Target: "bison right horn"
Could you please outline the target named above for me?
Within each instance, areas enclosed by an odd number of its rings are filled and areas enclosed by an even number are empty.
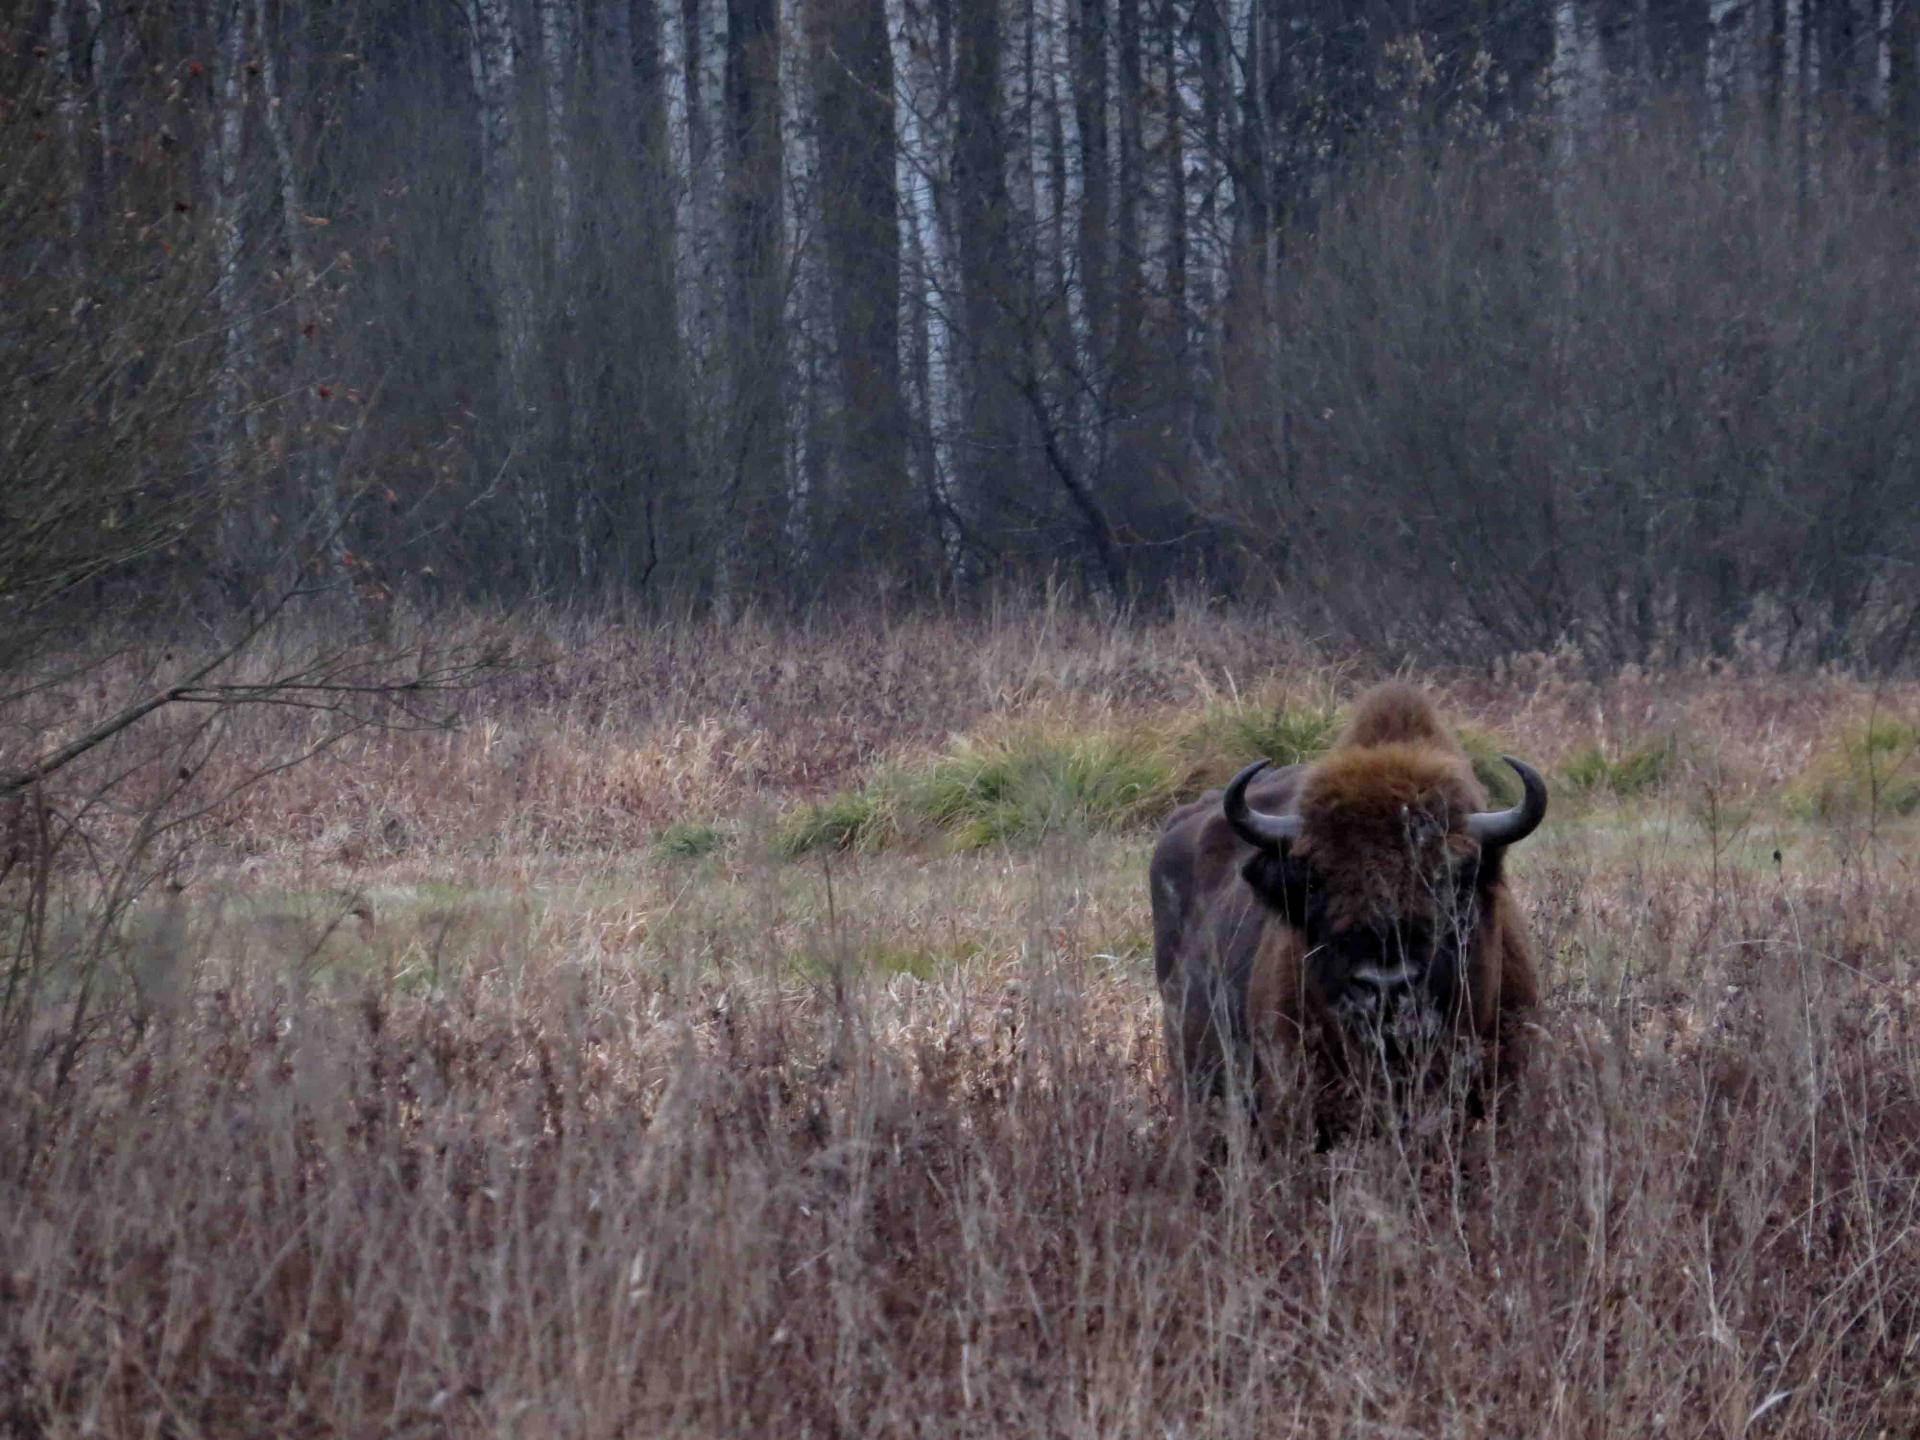
[[[1247,802],[1245,792],[1252,779],[1269,766],[1272,761],[1263,759],[1243,769],[1227,786],[1222,802],[1225,818],[1242,839],[1260,849],[1278,850],[1298,840],[1302,832],[1302,818],[1296,814],[1274,815],[1252,809]]]
[[[1510,755],[1502,755],[1502,759],[1520,776],[1524,791],[1522,802],[1514,807],[1499,811],[1477,812],[1467,817],[1465,828],[1467,834],[1483,846],[1509,846],[1526,838],[1539,826],[1547,809],[1547,788],[1542,778],[1532,767]]]

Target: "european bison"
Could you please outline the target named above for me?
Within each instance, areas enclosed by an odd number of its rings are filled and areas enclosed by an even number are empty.
[[[1149,866],[1157,969],[1169,1053],[1189,1100],[1232,1091],[1272,1114],[1276,1060],[1299,1062],[1323,1149],[1343,1127],[1342,1113],[1372,1075],[1399,1084],[1460,1073],[1453,1062],[1465,1056],[1470,1108],[1480,1110],[1485,1088],[1514,1075],[1525,1057],[1521,1021],[1537,1001],[1537,984],[1519,915],[1503,881],[1504,850],[1534,832],[1547,808],[1546,786],[1531,766],[1504,756],[1524,785],[1524,799],[1512,809],[1492,810],[1466,755],[1419,690],[1396,682],[1362,696],[1336,745],[1315,763],[1270,770],[1264,760],[1171,816]]]

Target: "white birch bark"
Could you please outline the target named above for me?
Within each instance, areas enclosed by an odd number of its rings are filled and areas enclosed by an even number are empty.
[[[1752,33],[1762,7],[1747,0],[1709,0],[1709,32],[1706,81],[1711,121],[1710,141],[1717,145],[1725,139],[1729,119],[1752,81]]]
[[[1205,23],[1214,29],[1211,53],[1203,41],[1198,67],[1200,92],[1195,110],[1202,116],[1202,140],[1197,149],[1198,163],[1190,177],[1190,192],[1194,198],[1192,290],[1196,312],[1207,317],[1207,333],[1216,343],[1220,334],[1220,306],[1226,291],[1231,219],[1238,206],[1233,177],[1225,158],[1237,132],[1236,71],[1232,56],[1238,0],[1209,0]]]
[[[1005,122],[1008,130],[1008,196],[1015,215],[1011,229],[1021,250],[1023,279],[1030,294],[1041,294],[1040,185],[1039,170],[1044,166],[1039,145],[1041,32],[1043,22],[1039,0],[1013,0],[1004,7],[1006,68]]]
[[[1562,295],[1545,301],[1555,306],[1558,318],[1551,331],[1555,348],[1565,349],[1572,339],[1566,320],[1577,309],[1570,301],[1579,287],[1582,240],[1574,198],[1581,192],[1575,172],[1599,118],[1599,93],[1603,80],[1603,60],[1593,18],[1578,0],[1556,0],[1552,16],[1553,47],[1549,83],[1553,153],[1552,198]]]
[[[1873,49],[1873,75],[1871,97],[1872,112],[1877,116],[1884,117],[1887,113],[1892,72],[1894,15],[1894,6],[1901,0],[1866,0],[1872,7],[1874,40]]]
[[[1077,48],[1080,26],[1076,0],[1046,0],[1050,14],[1051,57],[1046,67],[1049,78],[1048,108],[1054,187],[1050,240],[1056,275],[1055,293],[1064,304],[1071,326],[1071,359],[1085,374],[1092,350],[1092,332],[1083,275],[1080,284],[1068,284],[1068,273],[1076,267],[1072,258],[1082,254],[1082,233],[1085,210],[1085,148],[1075,101]],[[1061,417],[1070,427],[1076,418],[1070,414]]]
[[[254,27],[258,40],[258,61],[263,101],[262,112],[274,156],[284,228],[284,237],[293,273],[296,296],[303,294],[313,281],[305,240],[305,205],[284,94],[280,86],[275,49],[271,39],[266,0],[253,0]]]
[[[954,352],[948,304],[958,293],[953,256],[946,243],[947,162],[952,153],[950,84],[926,8],[903,0],[888,0],[890,37],[893,48],[898,142],[896,175],[903,212],[902,361],[920,481],[941,540],[950,576],[959,572],[963,559],[960,536],[953,523],[955,459],[951,444],[960,400],[953,379]]]
[[[1553,54],[1550,80],[1553,112],[1553,129],[1556,155],[1563,170],[1576,162],[1586,142],[1599,124],[1604,106],[1605,64],[1595,19],[1578,0],[1557,0],[1553,13]]]
[[[1191,338],[1202,355],[1209,330],[1210,310],[1206,263],[1208,239],[1203,232],[1204,206],[1210,202],[1211,162],[1202,62],[1194,33],[1194,13],[1191,5],[1176,6],[1174,56],[1168,83],[1168,104],[1177,114],[1174,121],[1179,137],[1181,177],[1177,201],[1182,207],[1180,215],[1169,223],[1181,225],[1184,242],[1187,312],[1193,324]]]
[[[1073,0],[1033,0],[1037,14],[1035,123],[1032,143],[1035,178],[1034,248],[1038,262],[1035,277],[1036,293],[1047,295],[1053,305],[1067,305],[1067,248],[1071,242],[1069,225],[1071,148],[1067,143],[1063,108],[1070,117],[1071,106],[1062,104],[1062,87],[1070,87],[1064,5]]]
[[[575,137],[571,116],[576,89],[578,47],[575,8],[577,0],[539,0],[539,22],[543,68],[543,96],[553,223],[553,255],[555,274],[564,296],[577,251],[578,203],[572,154]]]
[[[1820,164],[1823,107],[1819,102],[1822,79],[1820,64],[1822,48],[1815,41],[1813,26],[1817,12],[1812,0],[1788,0],[1789,24],[1793,50],[1790,73],[1793,77],[1794,115],[1793,131],[1802,204],[1818,189],[1821,183]]]
[[[728,177],[723,145],[717,142],[726,129],[724,71],[729,19],[725,0],[688,0],[685,10],[688,22],[683,29],[688,100],[689,170],[692,260],[687,273],[699,276],[700,292],[695,338],[701,353],[711,356],[724,329],[722,288],[727,270],[728,238],[721,205]]]
[[[820,242],[823,206],[837,202],[822,193],[812,47],[796,42],[781,46],[781,111],[779,119],[785,174],[782,232],[789,273],[784,305],[785,369],[796,381],[787,394],[784,456],[787,491],[786,532],[799,570],[809,565],[816,486],[839,487],[847,480],[834,447],[822,439],[831,434],[838,403],[827,380],[834,334],[829,287]],[[805,20],[798,0],[779,0],[779,22],[783,35],[802,36]]]
[[[1186,264],[1177,247],[1186,244],[1186,168],[1188,160],[1185,132],[1186,109],[1177,46],[1177,9],[1169,3],[1165,17],[1155,17],[1150,9],[1142,21],[1147,24],[1146,67],[1150,87],[1157,84],[1162,92],[1159,107],[1150,107],[1143,135],[1149,173],[1157,172],[1158,178],[1145,181],[1150,188],[1159,187],[1153,202],[1143,208],[1141,242],[1144,255],[1160,257],[1149,273],[1157,273],[1160,289],[1170,303],[1180,307],[1179,318],[1184,319],[1186,296],[1175,294],[1176,282],[1184,287]],[[1159,213],[1158,232],[1154,218],[1156,206]]]
[[[681,7],[670,0],[642,0],[658,5],[658,32],[660,51],[660,70],[664,84],[667,133],[667,163],[671,174],[684,180],[673,196],[674,212],[675,274],[692,275],[692,164],[686,68],[683,59],[686,49]],[[679,307],[683,323],[690,306]],[[682,334],[683,346],[692,338]]]

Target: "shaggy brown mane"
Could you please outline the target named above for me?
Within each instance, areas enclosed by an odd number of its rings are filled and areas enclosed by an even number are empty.
[[[1329,915],[1337,928],[1372,922],[1385,915],[1426,915],[1445,900],[1446,888],[1437,881],[1451,863],[1467,856],[1475,846],[1460,830],[1467,816],[1484,805],[1484,796],[1463,754],[1428,743],[1396,743],[1333,750],[1304,779],[1298,806],[1307,826],[1297,852],[1312,861],[1325,889]]]
[[[1268,1105],[1283,1082],[1274,1066],[1289,1052],[1307,1064],[1304,1101],[1315,1113],[1319,1144],[1331,1144],[1364,1076],[1382,1064],[1422,1083],[1457,1072],[1474,1113],[1525,1064],[1525,1023],[1538,994],[1525,928],[1504,883],[1504,851],[1538,825],[1545,803],[1539,776],[1517,761],[1532,807],[1516,825],[1498,826],[1522,811],[1488,813],[1488,796],[1466,752],[1418,688],[1394,681],[1358,697],[1339,741],[1317,761],[1262,774],[1247,770],[1228,792],[1213,792],[1176,813],[1163,834],[1150,867],[1157,969],[1169,1050],[1190,1098],[1221,1093],[1234,1072],[1253,1085],[1256,1109]]]

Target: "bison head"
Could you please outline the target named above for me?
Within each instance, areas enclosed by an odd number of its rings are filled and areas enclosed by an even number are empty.
[[[1546,784],[1528,764],[1503,756],[1520,777],[1525,796],[1511,809],[1490,810],[1465,758],[1452,744],[1391,742],[1335,750],[1282,790],[1292,801],[1282,814],[1256,809],[1248,799],[1248,786],[1268,765],[1263,761],[1240,772],[1222,796],[1225,819],[1255,851],[1242,868],[1243,877],[1264,904],[1284,917],[1299,939],[1305,971],[1334,1015],[1346,1022],[1430,1031],[1460,1006],[1482,919],[1490,908],[1505,848],[1529,836],[1541,821],[1547,805]]]

